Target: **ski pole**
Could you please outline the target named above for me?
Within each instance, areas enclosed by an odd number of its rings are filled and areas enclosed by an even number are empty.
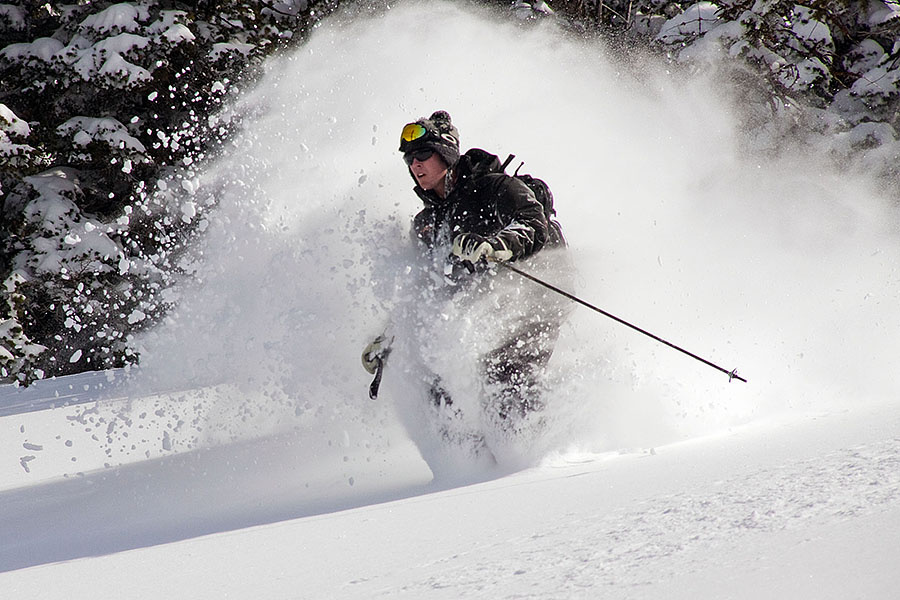
[[[681,352],[728,375],[730,380],[735,379],[746,382],[748,381],[744,378],[738,375],[736,368],[730,371],[655,335],[585,301],[580,298],[515,267],[506,262],[496,262],[510,270],[563,296],[590,309],[631,328],[663,344]]]

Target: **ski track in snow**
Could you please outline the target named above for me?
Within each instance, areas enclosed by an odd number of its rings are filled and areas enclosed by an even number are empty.
[[[554,528],[526,532],[521,536],[470,549],[469,553],[490,555],[494,560],[478,559],[475,572],[463,553],[418,568],[430,574],[399,589],[383,590],[382,597],[393,597],[399,590],[411,597],[437,589],[449,589],[455,597],[528,597],[508,593],[511,588],[545,587],[570,598],[581,590],[622,586],[638,588],[692,573],[700,574],[709,567],[708,548],[728,547],[744,536],[780,534],[794,530],[804,531],[875,514],[900,514],[900,438],[872,445],[832,452],[824,456],[753,472],[749,476],[716,481],[711,489],[640,499],[630,507],[619,511],[578,514],[578,518],[556,521]],[[596,475],[588,472],[574,476]]]

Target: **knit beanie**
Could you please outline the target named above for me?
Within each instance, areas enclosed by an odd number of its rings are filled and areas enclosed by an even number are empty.
[[[400,150],[404,154],[427,148],[437,153],[450,168],[458,162],[460,156],[458,131],[451,121],[450,115],[445,111],[440,110],[433,113],[428,119],[422,118],[405,126],[401,135]]]

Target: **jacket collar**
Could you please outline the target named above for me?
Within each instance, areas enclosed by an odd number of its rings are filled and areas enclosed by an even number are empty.
[[[451,170],[451,178],[453,182],[453,186],[445,198],[441,198],[432,190],[424,190],[418,185],[413,189],[427,206],[440,206],[452,202],[456,196],[469,188],[475,180],[487,174],[501,172],[501,164],[497,156],[477,148],[473,148],[465,153]]]

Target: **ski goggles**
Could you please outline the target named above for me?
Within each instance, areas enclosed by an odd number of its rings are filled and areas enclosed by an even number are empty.
[[[409,123],[403,129],[401,135],[401,140],[407,142],[411,142],[425,136],[428,132],[424,126],[418,123]]]
[[[403,156],[405,162],[410,167],[415,160],[422,162],[427,160],[434,154],[434,150],[427,148],[421,149],[405,153]]]

